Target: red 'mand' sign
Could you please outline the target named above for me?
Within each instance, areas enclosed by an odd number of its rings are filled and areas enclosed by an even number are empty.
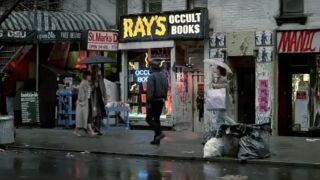
[[[320,30],[302,30],[300,31],[290,31],[278,32],[277,35],[277,47],[278,53],[307,53],[320,52]]]

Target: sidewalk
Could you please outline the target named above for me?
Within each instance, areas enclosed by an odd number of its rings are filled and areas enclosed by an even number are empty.
[[[17,134],[16,143],[10,147],[15,148],[38,149],[54,150],[74,152],[80,152],[87,151],[94,153],[131,156],[152,157],[186,160],[208,160],[214,162],[222,161],[235,162],[239,162],[234,158],[217,158],[203,159],[203,147],[201,144],[202,135],[190,132],[165,132],[166,137],[162,142],[160,146],[155,146],[148,144],[153,136],[152,131],[129,130],[130,131],[114,131],[108,132],[104,135],[99,137],[77,137],[73,135],[71,130],[55,129],[17,129]],[[307,141],[308,138],[294,137],[271,137],[271,149],[272,155],[270,158],[261,160],[251,160],[247,163],[290,165],[313,166],[320,166],[320,141]]]

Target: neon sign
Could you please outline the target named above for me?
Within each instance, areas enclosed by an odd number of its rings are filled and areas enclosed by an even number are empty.
[[[150,71],[148,70],[137,70],[136,69],[135,74],[137,78],[137,82],[147,82],[148,78],[150,74]]]

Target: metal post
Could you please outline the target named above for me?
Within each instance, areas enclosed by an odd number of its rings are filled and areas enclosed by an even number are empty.
[[[40,91],[39,90],[39,43],[37,43],[36,50],[36,92]]]
[[[87,7],[86,11],[89,12],[91,11],[91,0],[87,0]]]
[[[175,79],[176,73],[172,70],[174,69],[174,65],[176,61],[176,45],[174,42],[174,47],[171,48],[171,53],[170,51],[171,57],[171,66],[170,70],[171,76],[171,91],[172,97],[171,95],[172,101],[171,99],[172,105],[171,103],[172,113],[171,111],[172,115],[171,117],[172,119],[172,123],[175,124],[177,120],[177,107],[176,109],[177,102],[175,100],[177,95],[176,94],[176,77]]]
[[[122,70],[121,74],[122,76],[120,80],[121,86],[121,101],[126,102],[128,101],[128,78],[127,80],[128,76],[128,66],[127,51],[123,50],[121,56]]]

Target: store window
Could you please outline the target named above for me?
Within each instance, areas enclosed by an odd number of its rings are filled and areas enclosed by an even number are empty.
[[[307,22],[307,18],[308,16],[304,14],[304,0],[280,0],[280,12],[279,16],[276,16],[275,19],[277,23],[277,25],[281,26],[282,24],[289,23],[298,23],[302,25],[303,25]]]
[[[208,3],[207,4],[207,0],[187,0],[187,8],[189,9],[202,8],[206,8]]]
[[[169,84],[169,90],[167,99],[161,116],[161,120],[168,120],[171,116],[171,111],[172,113],[171,106],[172,102],[171,97],[171,88],[170,81],[171,83],[170,72],[170,49],[164,48],[159,49],[153,49],[137,51],[129,51],[128,54],[129,61],[128,62],[129,71],[128,72],[128,102],[131,107],[130,119],[134,120],[138,120],[145,119],[146,115],[147,103],[147,93],[146,95],[147,87],[147,81],[150,74],[149,65],[150,60],[155,59],[161,59],[161,66],[163,71],[167,76]]]
[[[304,0],[281,0],[281,15],[292,15],[303,14],[304,10]]]
[[[143,11],[146,12],[161,12],[162,10],[162,4],[161,0],[144,0],[143,3]]]

